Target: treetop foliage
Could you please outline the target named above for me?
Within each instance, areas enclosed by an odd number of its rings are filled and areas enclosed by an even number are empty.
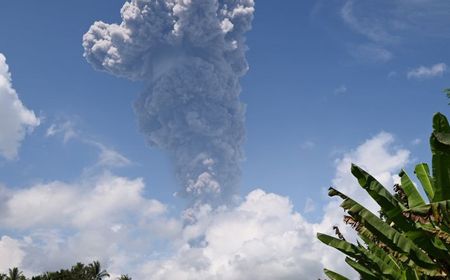
[[[73,266],[69,269],[61,269],[60,271],[52,272],[47,272],[37,276],[34,276],[30,278],[26,278],[23,274],[18,268],[14,268],[10,269],[8,274],[0,274],[0,280],[100,280],[109,279],[110,277],[109,273],[106,270],[102,269],[101,265],[98,261],[94,261],[93,263],[86,265],[79,263]],[[123,275],[116,280],[131,280],[132,278],[127,275]]]

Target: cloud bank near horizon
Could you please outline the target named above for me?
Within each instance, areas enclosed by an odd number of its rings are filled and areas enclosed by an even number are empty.
[[[0,272],[11,266],[21,266],[28,274],[70,266],[78,261],[89,262],[99,259],[114,276],[125,272],[137,279],[145,279],[150,274],[155,279],[305,279],[322,277],[322,267],[327,267],[351,277],[357,277],[344,262],[344,255],[316,241],[316,232],[332,233],[332,225],[338,225],[347,238],[354,238],[353,230],[343,224],[338,200],[331,200],[322,207],[323,214],[319,222],[310,222],[295,209],[289,198],[257,189],[249,193],[234,207],[225,206],[216,208],[206,204],[179,215],[170,212],[170,206],[148,197],[144,191],[146,187],[142,179],[134,179],[119,176],[104,170],[96,175],[70,183],[58,181],[33,185],[24,189],[0,188],[0,198],[2,209],[0,216],[0,227],[11,233],[0,238],[0,246],[4,259],[0,258]],[[410,151],[399,148],[392,134],[382,132],[337,159],[333,185],[374,211],[378,209],[373,201],[360,188],[350,172],[350,162],[356,163],[370,172],[388,188],[396,182],[396,173],[409,162]]]

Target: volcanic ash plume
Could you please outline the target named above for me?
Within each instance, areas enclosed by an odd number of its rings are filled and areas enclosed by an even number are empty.
[[[121,11],[122,21],[119,25],[95,22],[83,37],[84,55],[94,68],[122,77],[134,80],[144,80],[148,85],[135,104],[140,127],[150,145],[167,150],[173,158],[177,176],[184,186],[181,193],[196,202],[223,202],[232,195],[239,180],[240,172],[239,163],[243,156],[241,150],[245,135],[244,122],[245,108],[239,99],[240,89],[239,80],[248,70],[245,54],[246,48],[244,34],[250,30],[254,11],[254,0],[133,0],[124,4]]]

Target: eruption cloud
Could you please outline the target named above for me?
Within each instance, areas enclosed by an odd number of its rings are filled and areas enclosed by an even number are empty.
[[[219,203],[226,202],[232,197],[239,182],[240,172],[239,164],[243,157],[242,147],[245,137],[245,106],[238,100],[241,91],[239,80],[248,70],[248,65],[245,57],[246,47],[244,34],[250,30],[254,12],[254,0],[133,0],[125,3],[121,11],[122,22],[118,24],[109,24],[99,21],[93,24],[83,38],[84,56],[95,69],[128,79],[145,81],[147,87],[135,103],[135,110],[138,116],[140,129],[144,134],[148,143],[152,146],[167,150],[174,162],[176,175],[183,185],[183,189],[180,194],[197,202]]]

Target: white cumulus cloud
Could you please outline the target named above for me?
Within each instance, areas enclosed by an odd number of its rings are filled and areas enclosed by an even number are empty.
[[[145,185],[141,179],[130,179],[113,175],[106,172],[98,177],[86,179],[79,182],[70,184],[61,182],[34,185],[28,188],[17,190],[8,189],[1,199],[0,227],[14,233],[15,237],[3,236],[0,242],[0,249],[5,248],[0,255],[0,273],[12,266],[20,266],[23,270],[36,273],[48,270],[55,270],[69,266],[79,261],[87,263],[98,259],[114,271],[128,269],[130,264],[151,253],[153,242],[159,239],[172,238],[181,228],[180,222],[166,217],[167,206],[154,199],[146,198],[143,193]]]
[[[308,198],[305,203],[304,209],[304,213],[310,213],[315,211],[316,209],[316,204],[314,200],[310,198]]]
[[[376,214],[379,209],[377,205],[363,189],[359,185],[357,181],[351,173],[350,169],[353,162],[367,171],[383,184],[387,189],[391,189],[393,185],[397,182],[399,171],[408,164],[410,153],[408,150],[402,149],[395,146],[395,139],[393,135],[385,132],[382,132],[377,135],[367,140],[355,149],[346,153],[340,158],[336,160],[336,174],[332,181],[332,185],[336,188],[363,205]],[[316,231],[333,235],[332,225],[338,226],[347,239],[351,240],[355,238],[355,232],[343,223],[343,211],[339,206],[342,200],[333,198],[324,208],[324,214],[321,222],[314,225]],[[327,267],[340,272],[345,272],[352,280],[357,278],[353,271],[345,264],[343,255],[335,255],[331,248],[327,248],[325,253],[319,255],[323,264]]]
[[[421,66],[411,70],[406,74],[409,79],[413,78],[420,79],[428,78],[437,77],[443,76],[447,69],[447,65],[444,63],[439,63],[429,67]]]
[[[27,109],[19,98],[17,93],[12,86],[12,81],[8,66],[4,55],[0,53],[0,155],[7,159],[13,159],[17,157],[19,148],[22,141],[27,133],[40,124],[40,120],[36,116],[33,111]]]
[[[339,207],[339,201],[332,200],[324,206],[324,215],[319,223],[310,223],[299,213],[294,210],[289,198],[259,190],[249,193],[240,205],[233,209],[224,208],[214,210],[206,206],[195,210],[191,218],[194,222],[183,229],[182,239],[174,253],[168,257],[150,261],[139,270],[142,276],[153,275],[154,279],[314,279],[323,277],[322,270],[325,266],[354,278],[358,276],[347,266],[341,253],[320,243],[316,238],[317,231],[332,234],[332,225],[339,225],[343,233],[351,238],[354,234],[352,230],[344,225],[342,221],[344,212]],[[374,211],[378,210],[375,204],[360,188],[350,172],[350,162],[356,163],[370,172],[389,188],[394,184],[398,172],[409,160],[409,152],[403,149],[395,148],[393,135],[386,133],[380,133],[344,155],[336,161],[336,174],[332,184],[366,205]]]
[[[173,255],[168,258],[150,261],[141,268],[141,275],[153,275],[153,279],[308,279],[312,277],[321,275],[322,265],[318,260],[317,250],[310,250],[316,245],[314,228],[298,213],[293,210],[293,206],[288,198],[258,190],[249,193],[240,205],[233,209],[221,208],[214,210],[206,206],[201,207],[195,211],[194,218],[195,222],[185,227],[183,231],[182,241]]]
[[[114,275],[126,272],[136,279],[173,279],[217,280],[252,279],[312,279],[323,278],[322,270],[325,266],[353,278],[357,276],[346,264],[341,253],[320,243],[316,238],[317,231],[332,234],[332,226],[339,225],[343,233],[351,239],[354,235],[352,229],[343,225],[342,218],[344,213],[339,207],[339,201],[332,199],[324,206],[322,219],[315,223],[309,221],[295,210],[289,198],[259,189],[252,191],[235,206],[214,208],[206,204],[200,204],[183,212],[179,217],[172,217],[168,206],[145,195],[144,180],[127,178],[104,172],[94,177],[86,178],[74,183],[54,182],[34,185],[24,189],[4,188],[0,194],[0,227],[14,233],[13,237],[3,236],[0,241],[0,249],[5,252],[0,259],[0,272],[13,265],[19,266],[27,272],[39,272],[67,267],[78,261],[87,262],[98,260]],[[408,163],[409,151],[396,147],[394,137],[390,134],[382,132],[336,160],[336,171],[332,184],[376,212],[377,208],[350,173],[350,162],[356,163],[367,170],[389,188],[394,184],[398,171]]]
[[[6,271],[10,268],[20,266],[21,262],[25,255],[25,252],[21,248],[20,242],[7,236],[0,237],[0,271]]]

